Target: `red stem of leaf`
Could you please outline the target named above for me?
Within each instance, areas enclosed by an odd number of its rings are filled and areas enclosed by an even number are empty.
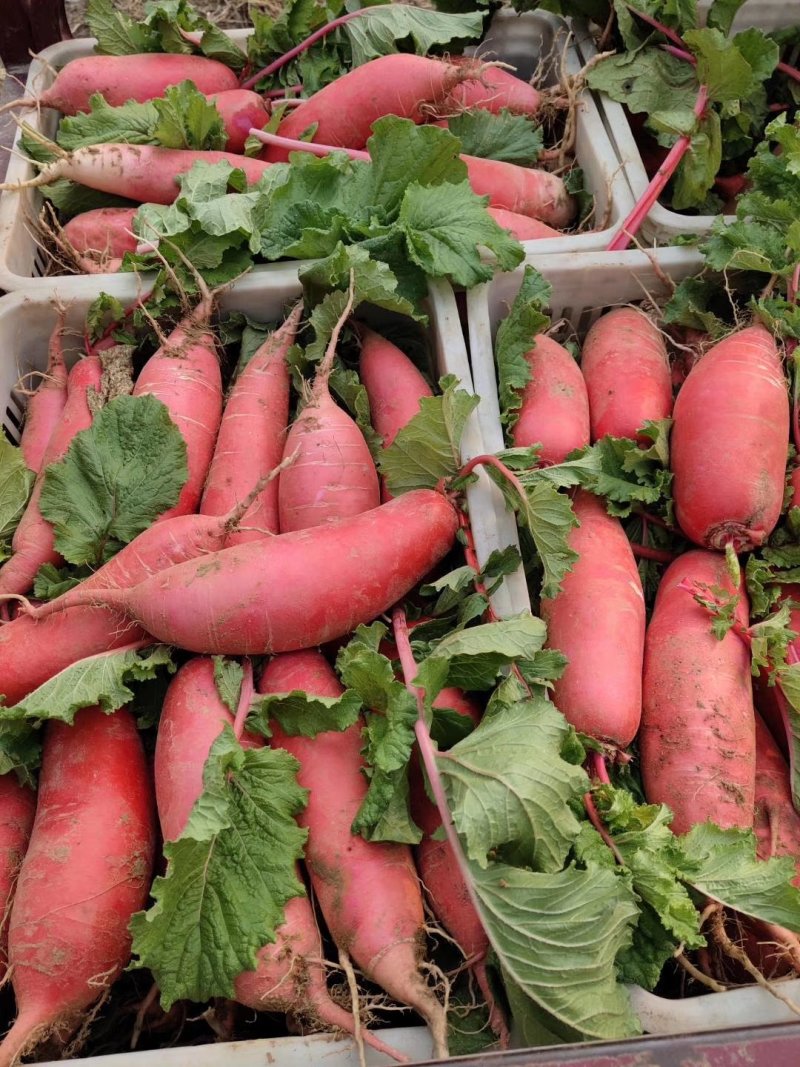
[[[661,44],[661,49],[678,58],[695,66],[697,65],[696,57],[681,47],[675,45]]]
[[[686,591],[694,597],[698,595],[713,602],[718,606],[722,606],[718,597],[713,594],[710,589],[690,579],[683,579],[676,588]],[[752,646],[752,634],[750,628],[743,625],[738,619],[734,619],[731,629],[745,644],[749,650]],[[704,609],[711,615],[710,609]],[[698,606],[704,607],[697,600]]]
[[[252,704],[255,691],[254,682],[252,660],[247,656],[242,662],[243,672],[239,701],[233,725],[233,729],[236,739],[240,741],[248,714]]]
[[[268,77],[285,66],[319,41],[354,18],[364,14],[370,8],[357,10],[341,16],[321,27],[304,40],[242,83],[239,88],[246,89],[252,89],[256,83],[264,77]]]
[[[516,474],[512,471],[497,457],[491,454],[481,454],[469,460],[467,464],[462,467],[457,476],[459,478],[466,477],[470,474],[479,466],[491,466],[498,470],[509,482],[514,488],[523,502],[527,499],[524,486]]]
[[[691,146],[691,136],[685,134],[680,136],[657,171],[644,193],[607,247],[607,251],[622,251],[627,249],[653,206],[675,172],[684,156]],[[694,110],[695,117],[701,118],[705,110],[708,99],[708,88],[701,84]]]
[[[620,866],[624,866],[624,860],[616,845],[604,825],[595,805],[591,792],[586,792],[583,798],[585,808],[588,816],[594,827],[600,835],[607,846],[612,852],[616,861]]]
[[[677,32],[673,30],[647,13],[643,12],[627,3],[628,10],[634,15],[653,28],[660,32],[677,46],[685,49],[685,44]]]
[[[589,755],[589,760],[592,772],[597,779],[604,784],[612,784],[609,776],[605,758],[602,753],[593,750]]]
[[[405,611],[397,606],[392,613],[393,632],[406,688],[417,699],[418,717],[415,727],[415,735],[448,842],[457,861],[476,913],[481,917],[481,907],[473,886],[470,871],[451,817],[442,781],[437,766],[437,754],[425,718],[423,691],[411,683],[417,672],[410,643]]]
[[[303,90],[303,84],[297,84],[297,85],[278,88],[270,90],[263,94],[265,99],[271,100],[274,99],[280,99],[291,94],[300,94]]]
[[[676,557],[674,553],[652,547],[631,542],[631,548],[635,557],[638,558],[666,564],[673,562]]]
[[[255,128],[250,128],[249,134],[268,145],[274,145],[296,151],[304,151],[322,157],[334,152],[345,152],[351,159],[367,161],[372,161],[369,153],[365,151],[303,141],[274,134]]]
[[[776,70],[784,74],[791,79],[797,82],[800,82],[800,70],[784,62],[778,62],[776,66]]]

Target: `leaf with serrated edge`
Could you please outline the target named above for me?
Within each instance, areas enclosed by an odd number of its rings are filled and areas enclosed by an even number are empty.
[[[99,705],[104,712],[110,713],[127,704],[134,696],[127,683],[154,678],[158,667],[167,667],[172,673],[175,669],[169,647],[161,644],[142,650],[114,650],[78,661],[54,676],[16,704],[9,706],[0,706],[0,722],[27,720],[36,723],[48,720],[59,720],[71,725],[78,710]]]
[[[5,539],[11,536],[19,523],[28,501],[32,489],[35,476],[26,466],[23,454],[20,448],[11,444],[5,437],[0,437],[0,539]]]
[[[232,714],[236,713],[238,705],[244,673],[241,665],[238,660],[219,655],[213,657],[214,671],[214,680],[219,698]]]
[[[275,940],[275,931],[283,921],[286,902],[305,893],[296,873],[297,860],[301,858],[306,832],[296,825],[295,816],[304,808],[306,792],[296,784],[297,761],[284,750],[267,748],[243,750],[227,724],[212,746],[203,771],[203,791],[193,808],[184,832],[176,841],[165,842],[166,875],[155,880],[151,894],[156,902],[146,911],[135,914],[131,921],[133,968],[148,967],[157,982],[165,1011],[177,1000],[205,1001],[212,997],[233,997],[235,978],[255,966],[257,950]]]
[[[311,695],[299,690],[283,693],[266,694],[258,697],[251,706],[248,726],[267,737],[272,736],[268,721],[272,718],[277,720],[283,732],[288,736],[301,736],[311,738],[322,732],[345,730],[357,722],[362,705],[361,697],[350,688],[337,697],[328,697]]]
[[[561,759],[560,748],[570,729],[562,716],[549,701],[536,697],[499,710],[450,750],[437,756],[437,764],[447,792],[450,809],[469,858],[482,867],[488,867],[490,853],[502,846],[511,846],[523,864],[548,873],[560,870],[580,827],[569,803],[579,800],[589,787],[584,770]]]

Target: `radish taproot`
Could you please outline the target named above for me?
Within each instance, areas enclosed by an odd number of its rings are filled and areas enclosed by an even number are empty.
[[[62,309],[50,338],[48,349],[48,363],[39,385],[28,401],[20,441],[20,446],[27,468],[39,475],[50,440],[63,414],[68,394],[68,375],[63,354],[63,337],[65,313]]]
[[[544,465],[560,464],[570,451],[588,445],[590,437],[589,402],[585,380],[574,358],[563,346],[545,334],[538,334],[525,356],[531,376],[519,399],[518,417],[510,432],[513,444],[518,447],[540,444],[539,462]]]

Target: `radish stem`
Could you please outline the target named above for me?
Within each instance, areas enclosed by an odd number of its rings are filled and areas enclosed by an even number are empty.
[[[628,248],[651,209],[675,172],[684,156],[691,146],[691,135],[682,134],[677,140],[632,211],[621,225],[619,230],[607,247],[606,251],[622,251]],[[708,87],[701,84],[694,110],[695,116],[699,119],[703,116],[708,100]]]
[[[369,153],[365,151],[309,142],[285,137],[252,127],[248,133],[265,144],[286,148],[292,150],[309,152],[317,156],[323,157],[333,152],[345,152],[351,159],[371,161]]]
[[[673,562],[676,557],[674,554],[664,550],[631,542],[631,548],[635,557],[638,558],[666,564]]]
[[[258,81],[275,73],[325,37],[351,20],[364,14],[370,8],[366,8],[345,14],[324,25],[298,44],[240,84],[241,89],[251,89]]]
[[[233,726],[234,736],[240,741],[248,714],[250,710],[255,692],[252,661],[250,657],[245,657],[242,664],[243,674],[239,699]]]

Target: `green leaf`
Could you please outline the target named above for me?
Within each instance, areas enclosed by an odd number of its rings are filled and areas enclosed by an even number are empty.
[[[294,781],[298,762],[284,750],[265,748],[243,750],[227,724],[210,750],[204,769],[203,792],[193,807],[186,829],[177,840],[164,843],[167,873],[154,881],[152,892],[155,903],[146,911],[135,914],[131,920],[133,968],[149,968],[158,984],[165,1011],[177,1000],[205,1001],[212,997],[233,997],[237,975],[255,967],[257,950],[275,940],[275,931],[283,921],[286,902],[305,893],[296,872],[306,833],[296,825],[295,816],[304,808],[306,792]]]
[[[460,40],[465,41],[479,38],[483,32],[483,15],[479,12],[448,14],[400,4],[372,7],[362,16],[347,23],[345,29],[352,48],[352,66],[358,66],[377,57],[399,51],[397,44],[409,38],[417,55],[427,55],[434,46],[444,46]]]
[[[52,600],[80,584],[81,580],[92,573],[90,568],[57,567],[52,564],[44,564],[38,570],[34,584],[34,595],[37,600],[44,601]]]
[[[3,542],[9,542],[25,510],[35,479],[34,473],[27,468],[21,449],[11,444],[3,435],[0,439],[0,558],[7,558],[8,548],[3,546]]]
[[[272,693],[259,696],[250,708],[249,726],[267,737],[272,736],[268,720],[275,718],[286,735],[312,738],[323,732],[345,730],[357,723],[363,702],[355,691],[347,688],[339,697],[315,696],[296,689],[287,693]]]
[[[214,680],[219,698],[231,713],[235,715],[238,707],[244,673],[242,666],[238,660],[218,655],[213,657],[214,671]]]
[[[1,733],[6,724],[27,721],[36,725],[47,720],[57,720],[72,724],[76,713],[82,708],[99,705],[104,712],[110,713],[129,703],[133,696],[129,683],[153,679],[159,667],[165,667],[172,673],[175,669],[170,649],[162,644],[143,649],[122,649],[100,654],[78,661],[54,676],[16,704],[0,707]]]
[[[429,701],[434,699],[438,692],[431,692],[427,677],[432,661],[436,661],[436,674],[438,678],[441,663],[446,661],[447,671],[442,685],[456,686],[468,690],[487,690],[493,687],[502,669],[516,662],[522,668],[533,661],[545,643],[546,629],[543,621],[529,613],[516,616],[453,632],[447,635],[433,647],[425,669],[421,667],[418,677],[425,680]]]
[[[726,36],[730,31],[734,19],[738,11],[746,0],[713,0],[707,15],[707,25],[712,28],[717,29]]]
[[[508,313],[498,328],[495,346],[495,357],[498,371],[499,397],[503,420],[509,429],[517,420],[521,396],[531,377],[530,366],[525,356],[535,344],[535,338],[549,326],[550,320],[544,312],[551,298],[552,287],[533,266],[525,265],[521,287]]]
[[[119,10],[112,0],[88,0],[86,11],[86,18],[90,34],[98,39],[95,49],[99,54],[118,55],[137,54],[150,51],[151,40],[149,34],[145,28],[137,24],[125,14]]]
[[[457,379],[452,375],[440,380],[441,395],[420,399],[420,411],[399,431],[391,445],[383,451],[379,459],[379,466],[388,488],[394,496],[419,488],[434,488],[442,478],[452,478],[461,467],[460,440],[468,418],[477,405],[478,398],[457,387]]]
[[[464,183],[467,178],[467,169],[459,154],[462,149],[458,141],[450,132],[435,126],[420,126],[408,119],[388,115],[377,120],[372,127],[373,133],[366,145],[371,161],[365,171],[366,182],[363,194],[372,211],[379,208],[383,221],[396,220],[406,191],[417,185],[425,188],[444,185]]]
[[[153,102],[142,103],[132,100],[121,106],[115,107],[108,104],[99,92],[90,97],[90,111],[72,116],[64,116],[59,124],[57,139],[59,145],[68,151],[101,143],[156,144],[153,132],[158,119],[158,112]]]
[[[660,111],[667,100],[671,109],[693,109],[697,94],[697,78],[691,65],[659,49],[649,48],[635,52],[610,57],[601,61],[587,73],[587,83],[591,89],[608,94],[613,100],[625,104],[631,112],[651,114]]]
[[[153,396],[118,396],[96,414],[90,428],[75,436],[63,460],[47,467],[40,499],[40,512],[55,527],[55,548],[72,564],[102,563],[149,526],[162,512],[175,505],[188,475],[185,441],[170,417],[165,405]]]
[[[657,912],[646,903],[640,903],[639,908],[639,915],[637,924],[634,930],[632,944],[621,952],[617,960],[621,980],[638,985],[647,990],[653,990],[659,981],[664,966],[674,955],[677,948],[674,937],[665,930]]]
[[[524,259],[524,251],[520,243],[498,224],[486,211],[487,199],[476,195],[467,182],[427,188],[417,184],[410,185],[404,194],[398,221],[405,236],[410,257],[428,276],[448,279],[467,288],[491,279],[495,268],[482,263],[480,252],[481,246],[493,253],[497,270],[510,271]]]
[[[503,968],[520,990],[557,1021],[587,1038],[612,1039],[635,1035],[641,1030],[623,987],[616,982],[615,957],[631,942],[631,932],[638,910],[624,881],[608,870],[580,871],[573,867],[555,873],[541,873],[493,863],[484,870],[472,863],[471,872],[487,934]]]
[[[663,313],[664,324],[677,324],[709,333],[713,338],[717,338],[727,331],[727,324],[712,310],[711,305],[720,294],[720,286],[716,279],[704,278],[688,278],[679,283],[665,307]]]
[[[469,858],[481,868],[491,868],[490,858],[498,849],[521,866],[549,873],[560,871],[580,827],[569,805],[579,800],[589,787],[584,770],[563,760],[559,753],[570,730],[563,717],[550,702],[536,697],[504,708],[484,719],[469,736],[436,758],[455,823]]]
[[[800,932],[800,891],[790,883],[796,872],[794,858],[786,856],[762,860],[756,859],[756,839],[752,830],[722,829],[710,822],[697,825],[679,838],[688,861],[684,879],[699,892],[744,914]]]
[[[721,220],[716,221],[712,232],[703,244],[703,250],[707,263],[712,269],[722,272],[733,270],[750,270],[768,274],[790,272],[794,267],[787,254],[786,233],[762,223],[738,219],[727,225]]]
[[[497,114],[485,109],[474,109],[448,119],[448,130],[461,141],[461,150],[463,154],[489,159],[494,159],[526,166],[534,165],[543,147],[543,136],[540,128],[528,117],[514,114],[504,109]]]
[[[0,727],[0,775],[15,773],[20,784],[36,788],[36,778],[35,771],[40,767],[42,743],[40,731],[24,722],[1,722]]]
[[[228,137],[222,117],[216,106],[189,81],[167,88],[163,97],[152,102],[158,116],[153,129],[153,135],[157,144],[173,149],[224,150]]]
[[[755,82],[752,68],[732,40],[713,28],[688,30],[683,36],[684,41],[697,58],[697,76],[699,83],[707,86],[710,100],[723,103],[744,98],[755,88]],[[777,48],[773,45],[776,55],[777,60]]]

